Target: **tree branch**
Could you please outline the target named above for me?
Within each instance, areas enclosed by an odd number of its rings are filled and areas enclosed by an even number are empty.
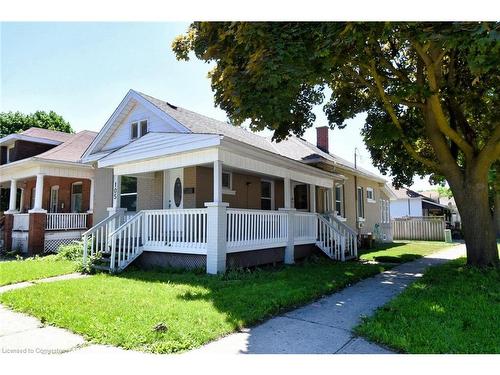
[[[500,159],[500,124],[497,123],[494,131],[490,138],[485,145],[477,157],[476,162],[476,169],[478,169],[477,173],[484,173],[484,171],[489,169],[492,163],[496,160]]]
[[[387,97],[385,93],[384,87],[383,87],[375,66],[375,61],[371,59],[371,65],[367,66],[371,74],[375,81],[378,91],[378,95],[381,99],[385,108],[389,115],[393,123],[400,132],[402,136],[402,141],[404,146],[408,153],[418,161],[430,168],[436,171],[442,172],[439,164],[432,160],[426,158],[421,155],[413,148],[404,135],[404,132],[399,120],[390,101]]]
[[[432,93],[428,99],[436,118],[436,124],[440,131],[460,148],[469,160],[473,159],[474,150],[472,146],[465,140],[461,136],[461,135],[450,127],[445,115],[438,96],[439,89],[435,71],[437,64],[440,60],[436,61],[433,61],[426,51],[417,41],[413,43],[418,54],[424,62],[426,66],[427,77]]]

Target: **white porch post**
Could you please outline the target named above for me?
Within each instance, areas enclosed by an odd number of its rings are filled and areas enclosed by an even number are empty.
[[[330,205],[329,210],[330,211],[334,212],[335,210],[335,199],[334,192],[335,192],[334,188],[328,188],[327,190],[329,205]]]
[[[214,161],[213,170],[213,202],[217,203],[222,202],[222,161],[218,160]]]
[[[90,187],[89,206],[89,210],[86,212],[91,213],[93,213],[94,205],[94,191],[95,187],[94,184],[94,178],[90,178]]]
[[[107,208],[108,212],[108,215],[111,216],[116,213],[120,211],[127,211],[124,209],[120,208],[121,180],[121,175],[113,175],[112,201],[112,207]]]
[[[314,184],[310,184],[309,186],[310,190],[310,212],[315,213],[316,211],[316,187]]]
[[[35,200],[33,209],[28,212],[45,212],[47,211],[42,208],[43,195],[44,175],[42,174],[37,174],[36,179],[35,196]]]
[[[278,210],[287,212],[287,243],[285,249],[284,264],[294,264],[294,239],[295,235],[294,224],[294,218],[295,208],[292,208],[292,200],[291,183],[290,178],[284,178],[284,208],[281,208]]]
[[[287,208],[291,208],[291,183],[290,178],[284,178],[284,208],[289,209]]]
[[[226,242],[227,220],[227,214],[226,210],[229,204],[222,202],[222,161],[216,160],[213,166],[213,202],[204,203],[207,208],[207,243],[206,266],[206,270],[208,274],[213,274],[224,273],[226,269]]]
[[[17,180],[13,179],[12,178],[11,182],[9,200],[9,209],[7,213],[16,213],[16,206],[17,186]]]

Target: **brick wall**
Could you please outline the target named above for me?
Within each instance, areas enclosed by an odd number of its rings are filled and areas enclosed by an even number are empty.
[[[42,207],[49,211],[51,186],[59,185],[58,212],[63,213],[71,212],[71,185],[76,182],[82,182],[82,212],[85,212],[89,210],[90,187],[90,180],[50,176],[44,176],[44,185],[42,201]],[[26,212],[31,208],[31,204],[33,188],[35,188],[36,183],[36,179],[30,179],[23,183],[19,184],[19,187],[24,189],[22,207],[22,211]]]

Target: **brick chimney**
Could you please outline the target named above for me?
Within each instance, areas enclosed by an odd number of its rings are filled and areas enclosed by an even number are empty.
[[[329,139],[328,135],[329,127],[327,126],[321,126],[323,127],[318,127],[316,128],[317,134],[317,147],[323,151],[327,153],[329,153]]]

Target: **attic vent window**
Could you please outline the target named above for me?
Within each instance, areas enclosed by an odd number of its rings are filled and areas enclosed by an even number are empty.
[[[178,107],[172,104],[167,102],[167,105],[172,108],[172,109],[177,110]]]
[[[142,120],[140,121],[136,121],[131,123],[130,128],[130,138],[133,140],[143,136],[148,133],[148,121],[146,120]]]

